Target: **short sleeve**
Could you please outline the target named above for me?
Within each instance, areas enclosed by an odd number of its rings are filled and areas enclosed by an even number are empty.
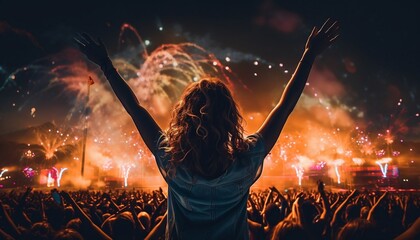
[[[168,171],[169,167],[169,160],[170,156],[166,153],[165,148],[165,144],[163,143],[165,139],[165,135],[163,134],[161,134],[161,135],[156,143],[155,151],[153,153],[154,156],[159,170],[164,179],[167,180]]]
[[[253,177],[252,182],[253,184],[260,177],[263,169],[263,163],[264,159],[266,156],[265,146],[263,137],[258,133],[256,133],[247,137],[247,139],[249,143],[249,150],[245,153],[246,157],[250,160],[250,168],[249,168]]]

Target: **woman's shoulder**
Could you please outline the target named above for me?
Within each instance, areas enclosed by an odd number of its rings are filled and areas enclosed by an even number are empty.
[[[252,134],[247,136],[245,139],[245,140],[248,145],[248,148],[241,154],[248,155],[252,155],[256,154],[261,155],[265,153],[265,149],[264,140],[262,136],[262,135],[257,132],[257,133]]]

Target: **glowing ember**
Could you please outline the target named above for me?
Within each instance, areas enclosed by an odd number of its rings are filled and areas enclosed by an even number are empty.
[[[31,150],[27,150],[24,154],[25,157],[27,158],[31,158],[35,157],[35,152],[34,154]]]

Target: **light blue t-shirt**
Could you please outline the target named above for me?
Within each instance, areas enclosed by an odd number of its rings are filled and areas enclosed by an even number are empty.
[[[177,167],[175,176],[169,177],[167,173],[169,156],[165,156],[164,150],[160,149],[154,154],[159,168],[165,180],[168,184],[168,220],[166,230],[166,239],[180,239],[184,240],[193,239],[249,239],[246,209],[250,186],[257,180],[261,174],[265,152],[263,140],[259,134],[255,134],[247,137],[250,141],[250,147],[248,151],[241,154],[223,174],[215,179],[209,180],[199,176],[193,175],[186,169],[182,167]]]

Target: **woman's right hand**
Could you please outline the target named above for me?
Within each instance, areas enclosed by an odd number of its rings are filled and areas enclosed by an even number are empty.
[[[108,53],[105,46],[99,37],[97,41],[93,40],[91,36],[85,33],[81,33],[83,34],[79,34],[76,38],[75,36],[74,39],[78,46],[81,52],[84,53],[89,60],[100,66],[102,66],[108,62],[106,61],[109,61]]]
[[[321,53],[335,41],[339,35],[339,25],[337,21],[333,21],[329,19],[328,18],[319,30],[315,25],[306,43],[305,48],[308,51],[315,56]]]

